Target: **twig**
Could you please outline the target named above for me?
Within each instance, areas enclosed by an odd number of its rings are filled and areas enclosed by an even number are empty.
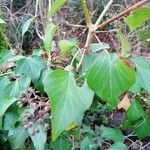
[[[41,40],[44,40],[43,35],[41,35],[38,29],[37,22],[35,20],[35,29],[38,36]]]
[[[38,11],[39,0],[36,0],[35,13],[35,17],[37,17]]]
[[[115,15],[111,18],[103,22],[102,24],[98,25],[101,21],[109,8],[113,2],[113,0],[110,0],[101,14],[95,24],[92,24],[89,15],[85,0],[81,0],[81,1],[83,12],[84,13],[87,25],[87,26],[89,29],[85,45],[83,49],[83,52],[81,58],[77,67],[77,71],[78,71],[82,64],[83,59],[85,54],[88,50],[90,45],[93,38],[94,33],[97,29],[102,28],[108,24],[112,22],[117,19],[118,19],[127,14],[131,12],[132,11],[133,11],[149,2],[150,2],[150,0],[143,0],[140,2],[134,5],[123,11],[117,15]]]
[[[81,49],[76,45],[76,46],[78,50],[75,54],[70,64],[72,67],[73,65],[73,63],[79,53],[81,53]]]
[[[96,34],[95,32],[94,35],[97,41],[102,45],[100,40]]]
[[[87,25],[87,26],[89,29],[85,45],[83,49],[83,52],[81,58],[77,67],[77,71],[79,70],[82,64],[83,59],[85,54],[88,50],[90,45],[93,38],[94,33],[93,35],[93,33],[97,30],[97,25],[91,23],[91,19],[90,19],[88,11],[85,0],[81,0],[82,7],[85,17]],[[110,1],[107,5],[102,13],[96,22],[96,24],[100,22],[103,17],[106,13],[113,1],[114,0],[110,0]]]
[[[150,145],[150,142],[147,143],[147,144],[143,146],[143,149]]]
[[[81,58],[77,66],[76,71],[78,72],[82,64],[83,60],[86,50],[84,47],[84,50],[81,56]]]
[[[79,25],[70,23],[66,21],[64,21],[62,22],[66,24],[66,25],[78,28],[87,28],[87,26],[85,25]]]
[[[132,11],[133,11],[142,6],[145,5],[145,4],[150,2],[150,0],[143,0],[141,1],[136,4],[121,12],[117,15],[115,15],[111,18],[103,22],[102,24],[98,25],[97,29],[105,27],[106,25],[114,21],[115,20],[120,18],[127,14],[128,14]]]
[[[110,0],[100,15],[95,24],[97,26],[102,20],[104,16],[110,7],[114,0]]]
[[[49,14],[51,13],[49,13],[51,10],[52,3],[51,5],[52,1],[50,0],[49,1],[49,5],[48,14],[48,18],[50,23],[52,22],[52,18]]]

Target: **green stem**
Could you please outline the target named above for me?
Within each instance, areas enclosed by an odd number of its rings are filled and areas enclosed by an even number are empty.
[[[86,1],[85,0],[81,0],[81,4],[85,18],[87,26],[91,25],[91,21],[88,10],[86,3]]]
[[[104,16],[107,12],[114,0],[110,0],[100,15],[95,24],[96,26],[99,25],[99,24],[102,20]]]
[[[11,45],[8,39],[1,29],[0,28],[0,33],[1,33],[3,37],[10,49],[12,49]]]

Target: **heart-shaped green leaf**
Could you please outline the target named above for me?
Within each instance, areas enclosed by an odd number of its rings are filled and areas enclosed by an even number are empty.
[[[29,56],[29,57],[24,58],[19,60],[19,61],[16,62],[17,66],[15,70],[16,74],[20,76],[23,74],[24,75],[25,75],[31,79],[39,79],[41,72],[45,67],[46,69],[46,65],[43,59],[41,59],[43,58],[38,56],[34,57]]]
[[[52,137],[54,141],[59,135],[60,135],[63,130],[67,129],[67,127],[81,115],[89,108],[92,102],[93,98],[93,92],[88,88],[87,84],[84,84],[83,87],[78,87],[76,84],[75,79],[72,73],[67,71],[61,70],[56,70],[56,71],[48,73],[46,77],[44,82],[44,86],[45,90],[48,95],[51,102],[51,111],[53,119],[52,120]]]
[[[110,54],[106,51],[103,51],[98,57],[94,63],[90,71],[89,72],[87,81],[89,86],[96,94],[110,105],[113,107],[114,107],[117,105],[118,101],[118,97],[123,93],[128,90],[135,81],[135,74],[134,70],[128,63],[125,59],[120,58],[115,54]]]

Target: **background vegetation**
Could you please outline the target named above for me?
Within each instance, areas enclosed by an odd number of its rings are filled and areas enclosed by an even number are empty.
[[[76,149],[87,150],[107,149],[116,150],[124,150],[128,149],[135,150],[150,150],[150,144],[149,140],[150,132],[150,72],[150,26],[149,22],[150,16],[149,0],[125,0],[121,1],[115,0],[75,0],[48,0],[1,0],[0,3],[0,147],[5,150],[30,149],[43,150],[47,149],[60,150],[72,150]]]

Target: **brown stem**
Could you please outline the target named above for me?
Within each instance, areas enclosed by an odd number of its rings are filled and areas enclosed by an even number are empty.
[[[150,2],[150,0],[143,0],[141,1],[136,4],[121,12],[117,15],[116,15],[109,19],[103,22],[102,24],[98,25],[97,29],[102,28],[108,24],[114,21],[115,20],[120,18],[127,14],[128,14],[132,11],[133,11],[142,6],[149,2]]]
[[[80,71],[79,70],[82,64],[83,59],[85,54],[88,50],[93,37],[93,32],[92,32],[89,30],[86,41],[84,48],[83,47],[81,58],[78,65],[77,66],[76,71]]]
[[[102,28],[108,24],[114,21],[114,20],[118,19],[131,12],[132,11],[133,11],[149,2],[150,2],[150,0],[143,0],[123,11],[117,15],[116,15],[109,19],[105,21],[101,24],[97,26],[98,25],[93,25],[91,22],[88,12],[87,7],[85,1],[86,0],[81,0],[82,4],[83,11],[86,19],[87,26],[89,29],[85,45],[83,49],[81,59],[77,67],[77,71],[79,70],[82,64],[83,59],[86,52],[88,52],[89,47],[92,41],[94,33],[97,29]]]

